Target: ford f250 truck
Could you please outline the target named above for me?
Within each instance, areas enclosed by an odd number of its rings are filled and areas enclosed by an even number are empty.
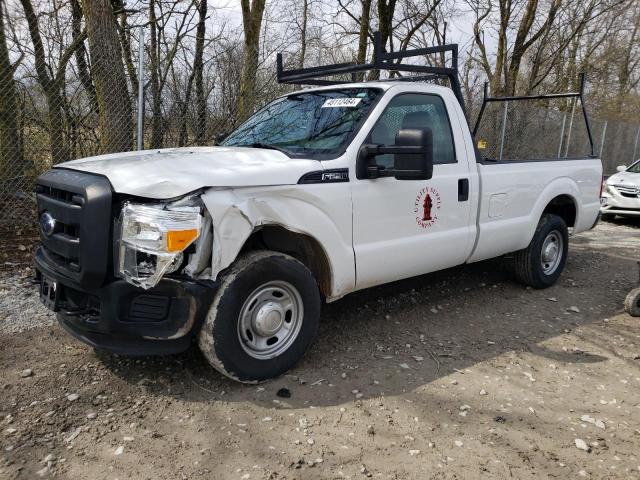
[[[166,354],[184,351],[195,341],[213,367],[237,381],[255,382],[279,376],[291,368],[311,345],[318,327],[322,303],[335,301],[351,292],[433,271],[514,253],[516,278],[535,289],[548,287],[558,280],[567,260],[569,228],[578,233],[594,226],[600,209],[601,161],[593,157],[522,160],[483,158],[467,125],[456,67],[421,67],[400,62],[405,57],[433,53],[437,49],[423,49],[397,54],[383,53],[377,36],[373,62],[365,65],[342,64],[287,71],[278,56],[278,77],[282,83],[312,84],[316,88],[293,91],[268,104],[228,136],[220,146],[152,150],[104,155],[62,163],[39,177],[36,190],[41,242],[34,257],[41,298],[70,334],[96,348],[124,354]],[[403,79],[368,82],[338,83],[325,77],[374,69],[435,75],[450,80],[450,87]],[[455,46],[442,47],[458,61]]]

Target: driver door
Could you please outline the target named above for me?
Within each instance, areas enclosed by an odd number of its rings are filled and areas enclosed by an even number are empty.
[[[355,179],[352,185],[353,217],[353,242],[356,265],[356,288],[360,289],[445,268],[464,263],[471,251],[474,231],[469,196],[469,167],[464,155],[463,139],[454,137],[444,100],[439,95],[416,93],[400,93],[391,100],[366,139],[366,143],[393,145],[398,130],[402,128],[431,128],[433,133],[434,161],[433,177],[428,180],[398,180],[392,177],[372,179]],[[393,155],[377,155],[377,164],[393,167]]]

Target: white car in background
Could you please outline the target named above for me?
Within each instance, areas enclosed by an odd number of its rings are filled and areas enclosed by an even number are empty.
[[[629,167],[619,166],[617,168],[618,173],[611,176],[604,182],[601,200],[601,213],[603,219],[616,217],[616,215],[625,216],[633,216],[640,217],[640,158]]]

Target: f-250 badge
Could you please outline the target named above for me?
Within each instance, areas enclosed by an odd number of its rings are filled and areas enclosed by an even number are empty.
[[[429,228],[437,222],[438,218],[438,214],[441,207],[441,196],[437,189],[430,187],[423,187],[418,193],[415,200],[414,209],[414,213],[416,217],[416,223],[422,228]]]

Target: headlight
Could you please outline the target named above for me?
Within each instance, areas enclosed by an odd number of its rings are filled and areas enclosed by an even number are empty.
[[[611,195],[613,194],[613,191],[611,185],[607,184],[609,183],[604,182],[604,186],[603,193],[605,193]]]
[[[183,251],[199,237],[202,217],[198,207],[187,206],[173,207],[169,205],[149,205],[135,204],[127,202],[123,207],[120,217],[120,235],[118,241],[118,275],[128,282],[146,289],[151,288],[156,285],[164,274],[177,270],[182,262]]]

